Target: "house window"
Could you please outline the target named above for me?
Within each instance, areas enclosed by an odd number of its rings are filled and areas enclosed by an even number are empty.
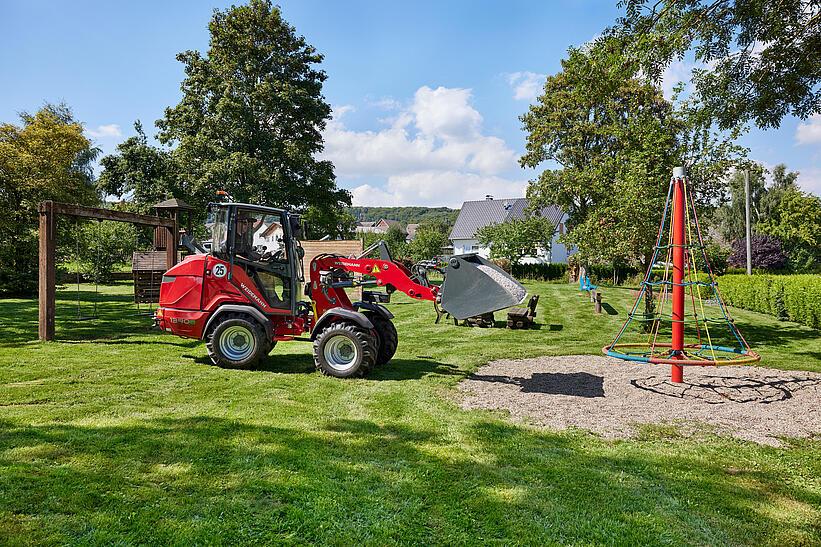
[[[478,245],[471,245],[470,251],[478,251],[480,248],[480,246]]]

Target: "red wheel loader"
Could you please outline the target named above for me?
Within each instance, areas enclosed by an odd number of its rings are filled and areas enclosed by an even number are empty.
[[[397,348],[399,338],[392,322],[393,315],[384,306],[397,289],[414,299],[432,301],[438,313],[446,312],[459,320],[522,303],[527,291],[507,273],[476,254],[453,256],[443,268],[431,263],[419,263],[410,270],[392,258],[386,245],[381,241],[358,256],[319,255],[311,261],[307,283],[303,279],[300,217],[285,210],[240,203],[216,203],[209,205],[207,227],[212,238],[210,251],[186,237],[186,244],[195,252],[163,275],[155,324],[163,330],[184,337],[205,340],[210,358],[216,365],[232,368],[249,368],[269,353],[278,342],[310,338],[317,368],[324,374],[341,378],[365,376],[374,366],[389,362]],[[353,287],[376,288],[381,290],[363,290],[361,301],[351,302],[344,288]],[[441,287],[428,282],[428,270],[435,269],[445,275]]]

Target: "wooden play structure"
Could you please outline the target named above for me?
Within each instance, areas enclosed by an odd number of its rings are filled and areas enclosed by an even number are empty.
[[[154,228],[152,251],[135,251],[132,256],[132,273],[134,285],[134,304],[151,304],[159,302],[159,290],[163,273],[174,264],[168,265],[169,247],[169,242],[175,250],[180,240],[170,241],[168,230],[158,226]],[[165,217],[173,219],[183,233],[192,233],[193,213],[194,208],[182,200],[173,198],[157,204],[152,207],[158,214],[162,212]],[[183,215],[187,215],[186,224],[182,223]],[[178,261],[179,255],[174,262]]]
[[[177,253],[178,232],[177,215],[166,217],[139,214],[108,209],[61,203],[52,201],[46,201],[39,204],[39,313],[38,334],[40,341],[54,340],[56,307],[56,230],[58,216],[129,223],[141,226],[151,226],[155,228],[155,235],[158,231],[163,233],[166,241],[172,243],[165,246],[163,266],[176,264],[178,258]]]

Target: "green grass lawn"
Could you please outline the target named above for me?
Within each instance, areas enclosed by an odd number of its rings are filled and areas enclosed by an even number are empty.
[[[73,291],[59,292],[57,343],[36,342],[36,301],[0,299],[0,544],[67,543],[263,543],[278,542],[352,544],[420,543],[821,544],[821,440],[790,441],[784,449],[707,435],[687,439],[669,428],[647,427],[636,440],[608,441],[582,431],[558,432],[513,424],[498,413],[459,410],[453,385],[483,363],[499,358],[600,352],[624,320],[631,297],[630,290],[603,288],[610,314],[594,315],[591,305],[570,285],[531,283],[527,289],[541,295],[538,330],[471,329],[435,323],[431,305],[398,297],[392,305],[401,342],[395,360],[366,379],[342,381],[315,373],[308,342],[280,344],[259,371],[226,371],[207,364],[203,344],[151,331],[149,318],[135,316],[128,285],[105,287],[97,321],[71,322],[76,312]],[[755,313],[733,310],[740,328],[769,367],[821,371],[820,332]],[[87,285],[83,300],[94,296]]]

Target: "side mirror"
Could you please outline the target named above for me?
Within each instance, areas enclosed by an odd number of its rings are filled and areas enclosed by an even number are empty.
[[[300,246],[299,245],[296,249],[297,255],[298,255],[300,259],[304,258],[305,253],[304,249]]]

